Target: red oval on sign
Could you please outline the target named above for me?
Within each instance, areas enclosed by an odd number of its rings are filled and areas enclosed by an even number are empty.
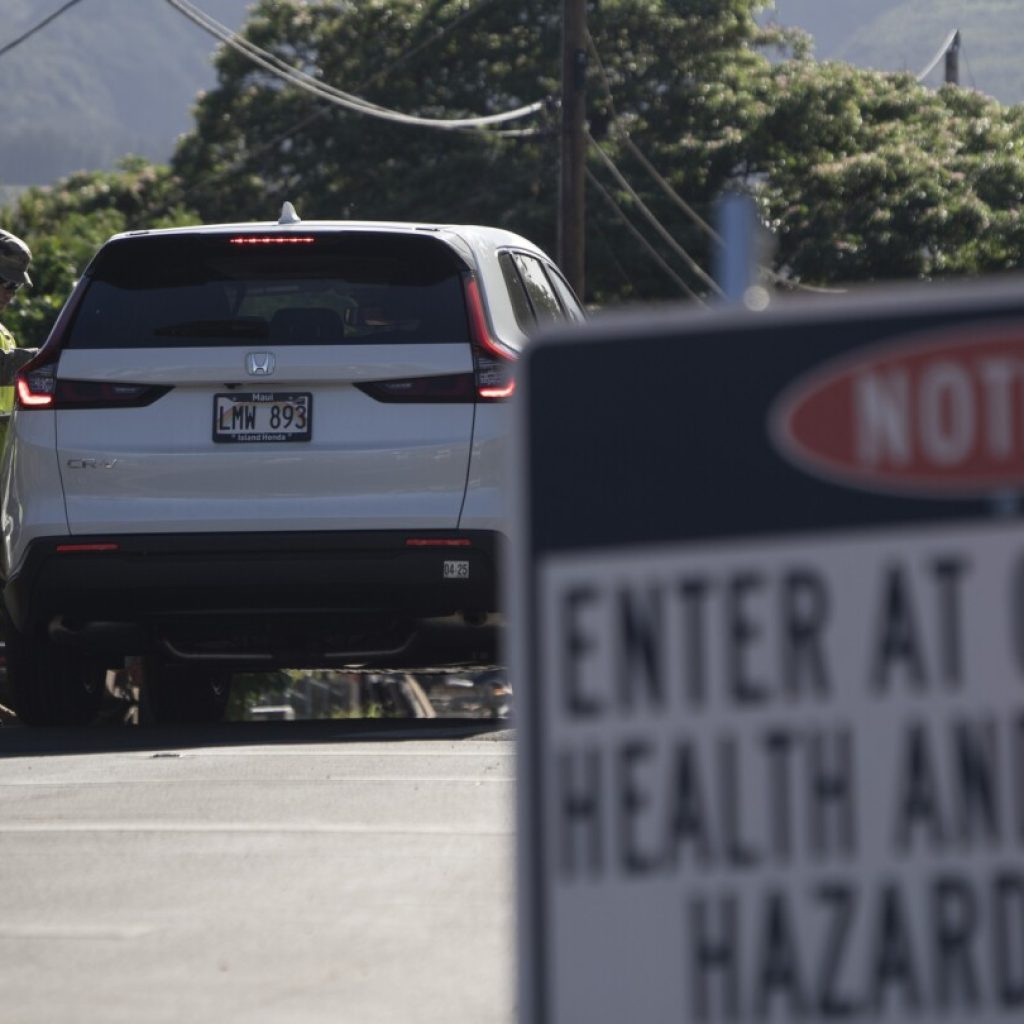
[[[787,457],[809,472],[860,488],[928,494],[945,497],[987,494],[1024,488],[1024,327],[1017,326],[932,336],[867,349],[849,358],[829,363],[798,381],[781,396],[773,411],[773,427],[778,446]]]

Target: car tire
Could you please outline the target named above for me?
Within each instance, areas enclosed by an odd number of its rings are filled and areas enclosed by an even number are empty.
[[[39,636],[26,634],[16,630],[5,615],[4,620],[8,683],[17,715],[23,724],[31,726],[81,726],[90,724],[96,718],[105,694],[106,666],[73,649],[56,646]]]
[[[231,675],[228,671],[162,661],[156,658],[146,658],[143,663],[143,678],[140,693],[140,719],[143,724],[186,724],[223,722],[230,694]]]

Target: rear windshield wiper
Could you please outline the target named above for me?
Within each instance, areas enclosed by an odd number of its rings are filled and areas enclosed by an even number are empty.
[[[228,319],[203,319],[179,322],[154,328],[153,332],[155,336],[224,337],[239,337],[260,338],[268,336],[268,323],[261,317],[241,317]]]

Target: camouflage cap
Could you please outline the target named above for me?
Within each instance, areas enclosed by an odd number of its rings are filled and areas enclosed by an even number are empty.
[[[31,279],[26,271],[33,257],[28,247],[21,239],[7,231],[0,229],[0,277],[12,282],[31,285]]]

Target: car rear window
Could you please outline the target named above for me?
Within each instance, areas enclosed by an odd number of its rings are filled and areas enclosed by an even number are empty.
[[[95,349],[247,345],[257,340],[279,345],[436,343],[469,342],[469,330],[460,275],[464,268],[455,252],[433,237],[355,232],[280,234],[251,232],[237,234],[148,236],[115,240],[102,249],[87,272],[86,289],[65,343],[68,348]]]

